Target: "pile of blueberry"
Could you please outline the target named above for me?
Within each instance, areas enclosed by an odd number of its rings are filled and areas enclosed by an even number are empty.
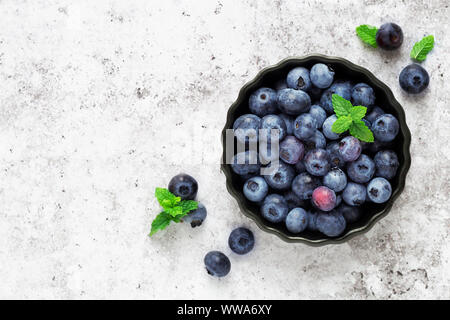
[[[233,127],[237,141],[247,146],[259,139],[259,129],[276,129],[279,133],[279,165],[277,170],[268,175],[261,175],[261,151],[257,152],[248,148],[244,152],[235,154],[231,166],[233,171],[243,179],[243,193],[248,200],[258,205],[262,216],[272,223],[284,224],[289,232],[297,234],[305,230],[318,231],[329,237],[336,237],[342,234],[348,224],[356,222],[362,216],[361,207],[366,201],[381,204],[389,200],[392,190],[389,180],[395,177],[399,166],[398,156],[392,149],[394,140],[399,132],[399,123],[395,116],[385,112],[381,106],[377,106],[375,91],[367,83],[355,83],[338,77],[330,66],[318,62],[309,70],[303,67],[294,68],[272,88],[262,87],[251,94],[248,107],[251,113],[242,115],[235,120]],[[332,125],[337,120],[332,103],[332,94],[336,94],[356,105],[367,106],[367,112],[363,120],[371,130],[376,140],[372,143],[363,142],[348,134],[338,134],[332,131]],[[245,159],[244,165],[237,159]]]

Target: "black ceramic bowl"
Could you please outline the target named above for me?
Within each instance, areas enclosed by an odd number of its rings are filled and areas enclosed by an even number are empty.
[[[394,97],[390,89],[369,71],[346,60],[341,58],[318,55],[311,55],[299,58],[288,58],[273,66],[264,69],[251,81],[240,90],[239,95],[228,111],[226,124],[222,133],[223,155],[221,168],[226,176],[227,189],[237,201],[242,212],[255,221],[262,230],[275,234],[285,241],[292,242],[302,242],[312,245],[320,245],[344,242],[353,236],[367,231],[380,219],[388,213],[393,204],[404,188],[405,180],[411,161],[409,148],[411,139],[410,132],[406,123],[404,110]],[[376,104],[382,107],[385,112],[393,114],[400,122],[400,131],[394,142],[393,150],[398,154],[400,165],[396,177],[390,181],[393,189],[392,195],[389,201],[383,204],[366,203],[360,207],[363,212],[362,218],[353,224],[349,224],[341,236],[334,238],[330,238],[318,232],[305,231],[299,234],[293,234],[288,231],[283,223],[275,224],[269,222],[262,217],[259,212],[259,207],[245,198],[242,191],[244,181],[231,170],[231,166],[226,163],[226,141],[225,131],[232,128],[234,122],[239,116],[250,112],[248,108],[248,101],[251,93],[261,87],[274,87],[275,82],[281,79],[285,79],[287,74],[292,68],[302,66],[310,69],[315,63],[323,63],[329,65],[335,70],[337,77],[354,81],[367,83],[374,89],[377,97]]]

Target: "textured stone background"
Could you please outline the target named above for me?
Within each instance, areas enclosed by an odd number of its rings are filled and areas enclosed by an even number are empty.
[[[312,1],[226,1],[36,1],[2,0],[0,6],[0,298],[327,298],[377,299],[384,298],[450,298],[450,203],[450,108],[449,63],[450,41],[449,1]],[[405,190],[389,215],[369,232],[342,245],[314,248],[300,244],[289,244],[261,231],[239,212],[236,202],[226,191],[224,175],[219,171],[220,135],[226,113],[242,85],[253,78],[259,70],[288,56],[320,53],[344,57],[371,70],[390,87],[405,109],[413,138],[411,149],[413,161]],[[174,226],[151,239],[147,237],[151,221],[160,209],[153,195],[155,186],[165,186],[173,175],[182,171],[192,174],[200,183],[199,198],[208,208],[208,219],[201,228],[192,229],[187,225]],[[398,87],[398,74],[410,61],[408,56],[413,43],[428,34],[435,34],[437,46],[423,64],[432,77],[428,91],[419,97],[406,96]],[[354,34],[354,27],[364,23],[377,25],[393,20],[402,26],[405,36],[403,47],[395,52],[382,52],[363,45]],[[257,244],[253,253],[243,257],[231,254],[227,246],[227,237],[233,227],[247,225],[255,232]],[[222,250],[231,257],[232,273],[220,280],[209,277],[201,264],[205,253],[213,249]]]

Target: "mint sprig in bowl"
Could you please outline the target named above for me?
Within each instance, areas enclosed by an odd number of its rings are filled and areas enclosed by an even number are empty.
[[[382,82],[366,69],[342,58],[325,56],[316,54],[298,58],[288,58],[275,65],[263,70],[240,90],[237,100],[233,103],[228,112],[225,126],[222,133],[223,157],[221,168],[226,177],[226,185],[229,192],[236,200],[242,212],[254,221],[262,230],[276,235],[287,242],[301,242],[311,245],[320,245],[342,243],[354,236],[368,231],[376,222],[387,214],[395,201],[404,189],[406,176],[410,166],[411,160],[409,148],[411,140],[410,132],[407,125],[403,108],[395,98],[389,87]],[[306,230],[298,234],[293,234],[287,230],[285,225],[278,223],[272,223],[262,217],[260,213],[258,204],[250,201],[243,195],[243,185],[245,181],[231,169],[231,165],[227,163],[226,129],[233,129],[233,124],[237,118],[245,114],[251,113],[249,109],[249,99],[251,94],[261,87],[275,88],[280,79],[285,79],[289,71],[297,67],[303,67],[309,69],[318,62],[327,65],[337,74],[335,80],[351,80],[354,84],[364,82],[374,89],[376,97],[376,105],[382,106],[386,113],[390,113],[398,119],[399,125],[399,131],[390,148],[398,155],[399,166],[396,176],[390,181],[392,186],[392,195],[386,203],[379,204],[372,202],[366,202],[360,207],[363,213],[362,218],[357,222],[349,223],[343,233],[336,237],[328,237],[318,232]],[[339,103],[332,103],[337,117],[341,119],[333,131],[342,131],[344,135],[353,135],[366,144],[370,144],[372,132],[366,130],[362,124],[365,110],[357,105],[348,105],[340,111],[335,109]],[[315,99],[312,104],[316,103]]]

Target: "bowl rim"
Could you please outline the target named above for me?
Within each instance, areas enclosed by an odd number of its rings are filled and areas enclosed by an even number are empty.
[[[309,55],[298,57],[293,56],[284,59],[274,65],[266,67],[259,71],[255,77],[244,85],[240,90],[237,98],[229,108],[227,114],[227,120],[221,134],[221,139],[223,151],[221,162],[221,171],[225,174],[227,190],[237,202],[239,207],[243,214],[253,220],[260,229],[269,233],[277,235],[281,239],[287,242],[298,242],[305,243],[312,246],[321,246],[329,244],[341,244],[356,236],[367,232],[381,219],[386,216],[403,190],[406,182],[406,176],[411,164],[410,146],[411,142],[411,134],[406,122],[406,116],[403,108],[395,98],[393,93],[389,87],[381,81],[370,71],[343,58],[318,54],[309,54]],[[384,92],[390,105],[398,112],[398,118],[400,125],[400,129],[404,137],[404,142],[401,149],[404,157],[404,163],[399,169],[399,182],[397,187],[393,192],[385,208],[373,215],[367,223],[363,226],[350,230],[343,235],[335,238],[314,239],[310,239],[297,235],[288,235],[279,230],[269,226],[263,223],[262,219],[257,219],[254,213],[247,208],[242,194],[232,186],[232,173],[229,164],[226,164],[226,160],[225,134],[226,130],[232,128],[233,113],[242,102],[249,88],[253,86],[262,77],[268,73],[284,67],[285,65],[293,62],[300,65],[308,62],[312,60],[321,60],[322,63],[339,63],[352,70],[363,74]]]

